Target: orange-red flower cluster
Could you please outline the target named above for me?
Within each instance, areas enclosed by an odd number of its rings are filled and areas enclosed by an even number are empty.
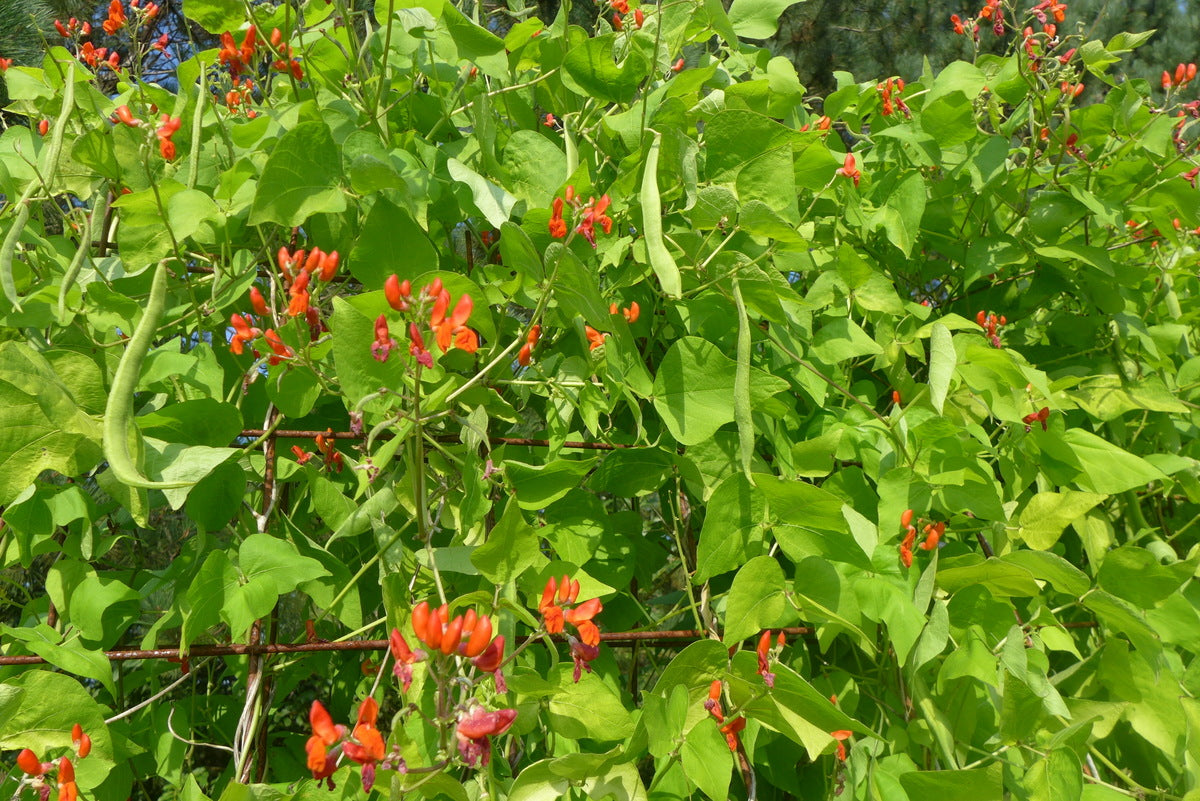
[[[851,179],[856,187],[858,186],[861,178],[861,172],[856,166],[856,161],[855,156],[850,152],[845,155],[843,166],[836,170],[836,174],[846,177]]]
[[[613,223],[611,218],[607,216],[606,212],[611,203],[610,197],[606,194],[597,199],[591,198],[583,208],[580,221],[576,228],[576,232],[582,234],[594,248],[596,244],[595,237],[595,225],[599,225],[605,234],[611,234]]]
[[[174,160],[177,154],[176,145],[171,139],[181,126],[181,118],[177,117],[173,118],[164,113],[160,119],[160,125],[156,131],[156,136],[159,142],[160,152],[163,158],[168,161]]]
[[[465,764],[472,768],[479,764],[486,766],[490,759],[491,750],[490,737],[502,734],[511,726],[517,716],[517,709],[504,709],[488,712],[479,702],[473,702],[460,712],[455,732],[459,752]]]
[[[553,238],[564,238],[567,233],[567,224],[563,218],[564,200],[556,196],[552,203],[552,214],[549,224],[549,232]]]
[[[233,354],[240,355],[244,352],[245,344],[253,340],[262,334],[262,330],[251,326],[248,320],[240,314],[234,313],[230,319],[230,324],[234,330],[230,343],[230,349]]]
[[[287,312],[289,316],[295,317],[310,312],[311,295],[309,289],[310,282],[313,275],[323,282],[331,281],[336,273],[339,263],[339,255],[336,250],[327,254],[319,248],[314,248],[308,251],[302,249],[290,254],[286,247],[281,247],[277,255],[277,262],[285,288],[287,288],[290,300]]]
[[[725,738],[730,751],[737,752],[740,744],[738,735],[746,727],[746,719],[740,716],[731,720],[726,720],[720,701],[722,690],[721,680],[714,680],[710,686],[708,697],[705,703],[705,707],[718,723],[720,732]]]
[[[16,760],[17,766],[30,780],[30,784],[39,791],[39,799],[49,799],[51,790],[48,774],[56,768],[55,762],[42,762],[33,750],[26,748],[19,752]],[[74,765],[69,757],[63,756],[58,760],[55,780],[58,790],[58,801],[78,801],[78,787],[76,783]],[[91,749],[91,738],[84,732],[79,724],[74,724],[71,734],[72,742],[77,758],[81,759],[87,757]]]
[[[282,42],[282,32],[276,27],[272,32],[270,38],[271,47],[281,56],[272,61],[272,68],[280,72],[289,72],[297,80],[303,80],[303,71],[300,62],[293,57],[293,47]]]
[[[564,574],[559,582],[551,575],[546,584],[538,608],[543,617],[545,629],[550,635],[563,632],[565,623],[569,623],[578,631],[579,639],[569,638],[575,663],[574,680],[578,682],[584,669],[591,670],[589,663],[597,657],[600,638],[599,628],[592,619],[604,609],[601,602],[597,597],[576,605],[580,589],[579,580],[572,580]]]
[[[774,688],[775,675],[769,671],[772,647],[772,639],[770,630],[766,630],[762,634],[756,649],[759,674],[763,677],[765,685],[769,688]],[[776,648],[781,649],[786,645],[786,639],[784,633],[780,631],[775,641]]]
[[[440,652],[445,656],[456,655],[469,659],[478,670],[492,674],[498,692],[508,691],[500,669],[504,661],[505,639],[503,635],[492,636],[493,628],[490,617],[478,614],[474,607],[450,620],[448,605],[432,608],[423,600],[413,607],[411,622],[414,635],[433,652]],[[393,631],[393,654],[398,653],[396,645],[401,645],[400,654],[409,648],[398,631]],[[398,657],[397,676],[406,681],[400,670],[401,657]],[[423,657],[404,657],[409,665]],[[411,681],[411,669],[409,667],[407,681]],[[410,655],[422,652],[407,651]]]
[[[1195,79],[1197,71],[1197,65],[1194,63],[1185,64],[1179,63],[1176,68],[1173,75],[1165,70],[1162,75],[1162,89],[1168,89],[1174,87],[1182,87]]]
[[[837,749],[836,753],[838,761],[845,761],[847,754],[844,742],[852,736],[853,732],[846,730],[839,730],[830,733],[832,738],[837,742]]]
[[[4,73],[11,67],[13,63],[13,59],[9,58],[0,58],[0,73]]]
[[[1002,348],[1002,343],[998,335],[998,329],[1007,324],[1007,318],[1003,315],[998,317],[994,314],[980,310],[976,316],[976,320],[993,346],[997,348]],[[1071,139],[1068,137],[1068,147],[1072,144]]]
[[[629,324],[636,323],[640,315],[640,306],[635,300],[629,306],[619,310]],[[618,314],[618,304],[615,302],[610,304],[609,310],[610,314]]]
[[[517,359],[520,366],[527,366],[531,363],[532,350],[537,344],[540,338],[541,326],[535,323],[531,328],[527,335],[527,339],[519,351]]]
[[[360,706],[355,727],[349,732],[346,726],[334,723],[331,717],[320,701],[314,701],[310,710],[310,722],[313,732],[306,744],[307,766],[317,781],[327,780],[331,790],[334,786],[330,777],[336,769],[340,756],[343,755],[362,766],[362,781],[364,789],[370,792],[375,778],[375,764],[385,759],[386,749],[382,735],[376,727],[379,710],[378,703],[369,695]]]
[[[1036,16],[1040,23],[1045,24],[1047,21],[1047,15],[1051,16],[1055,22],[1062,23],[1065,19],[1065,12],[1067,9],[1067,5],[1056,0],[1043,0],[1030,10]],[[994,0],[988,0],[989,4]]]
[[[479,347],[478,334],[466,325],[473,310],[474,300],[465,292],[451,310],[452,297],[444,287],[440,278],[435,278],[422,290],[417,299],[413,300],[411,284],[408,280],[401,282],[394,273],[385,280],[384,291],[389,307],[407,314],[416,304],[419,308],[415,313],[419,319],[427,305],[431,305],[428,323],[430,332],[444,353],[455,347],[473,354]],[[427,349],[422,328],[415,320],[409,323],[410,352],[421,366],[433,367],[432,355]],[[385,362],[394,343],[387,335],[386,315],[380,315],[376,322],[376,339],[371,350],[378,360]]]
[[[906,86],[902,78],[888,78],[887,80],[878,84],[877,89],[881,92],[882,104],[881,113],[885,116],[891,115],[897,108],[909,118],[912,116],[911,111],[900,96]]]
[[[1044,407],[1038,411],[1028,414],[1021,419],[1024,424],[1026,432],[1030,432],[1033,422],[1039,422],[1044,432],[1048,429],[1048,419],[1050,412],[1049,407]]]
[[[218,63],[227,66],[232,76],[236,76],[249,71],[248,65],[254,59],[257,43],[257,30],[255,26],[251,25],[244,36],[240,46],[236,45],[232,33],[227,31],[220,35],[221,47],[218,53]]]
[[[83,43],[78,52],[78,58],[94,69],[104,66],[107,66],[114,70],[118,69],[120,62],[120,54],[115,50],[109,52],[108,48],[95,48],[91,41]]]
[[[91,34],[92,27],[90,22],[85,21],[81,23],[77,18],[71,17],[65,26],[60,20],[54,20],[54,26],[57,32],[64,38],[74,38],[77,34],[85,37]]]
[[[589,343],[589,350],[594,351],[604,346],[606,334],[595,329],[589,325],[585,325],[585,334]]]
[[[127,17],[122,5],[121,0],[111,0],[108,11],[108,15],[102,26],[105,32],[110,35],[114,35],[119,30],[123,28],[127,22]]]
[[[912,547],[917,537],[917,526],[912,523],[914,514],[913,509],[907,509],[901,515],[901,526],[907,531],[900,547],[900,554],[901,562],[906,568],[911,567],[913,559]],[[923,527],[924,540],[918,545],[922,550],[931,551],[938,547],[940,539],[944,533],[946,526],[944,521],[930,522]]]

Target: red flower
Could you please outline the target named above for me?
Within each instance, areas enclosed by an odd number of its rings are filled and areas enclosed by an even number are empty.
[[[552,216],[549,222],[549,232],[553,238],[564,238],[567,233],[567,226],[562,216],[564,204],[563,199],[557,197],[553,200],[552,207]]]
[[[465,764],[472,768],[479,764],[486,766],[490,759],[491,748],[489,737],[502,734],[511,726],[517,716],[517,710],[505,709],[489,712],[475,701],[470,707],[460,712],[455,733],[460,753]]]
[[[81,758],[87,757],[90,752],[92,743],[90,736],[83,732],[81,725],[77,723],[73,726],[71,734],[72,742],[77,754]]]
[[[362,782],[365,791],[370,792],[375,779],[375,764],[384,758],[386,751],[382,736],[375,725],[378,715],[379,707],[373,697],[368,696],[361,704],[356,725],[352,734],[353,739],[344,743],[342,747],[343,753],[350,759],[362,766]]]
[[[576,684],[580,681],[583,670],[591,672],[590,662],[595,660],[599,654],[599,647],[582,642],[573,637],[567,636],[574,664],[573,680]]]
[[[424,340],[419,329],[415,323],[410,323],[409,329],[410,343],[410,354],[414,356],[418,364],[422,365],[428,368],[433,367],[432,356],[425,346]]]
[[[44,137],[48,133],[49,129],[49,120],[44,118],[39,121],[37,129],[39,134]]]
[[[553,113],[546,113],[543,123],[545,127],[554,127],[557,121]]]
[[[29,776],[34,777],[42,775],[45,771],[45,766],[40,761],[36,754],[30,749],[26,748],[19,753],[17,759],[17,765],[23,772]]]
[[[127,105],[123,105],[118,107],[115,111],[118,120],[122,123],[129,127],[136,127],[140,125],[142,121],[134,117],[131,111]]]
[[[563,632],[564,623],[569,623],[576,628],[583,643],[589,646],[597,646],[599,642],[599,629],[593,621],[594,617],[602,611],[603,607],[599,599],[594,598],[576,606],[574,605],[579,593],[580,587],[578,580],[571,581],[565,574],[559,584],[552,575],[548,580],[538,607],[543,616],[547,633],[553,634]]]
[[[630,306],[620,310],[627,322],[631,324],[636,323],[640,315],[640,306],[636,301],[632,301]],[[618,304],[614,302],[609,307],[610,314],[618,314]]]
[[[473,301],[469,294],[463,294],[448,317],[446,311],[449,305],[450,295],[443,289],[436,299],[430,318],[430,325],[434,332],[438,345],[444,352],[448,352],[452,346],[473,354],[478,348],[478,335],[465,325],[473,310]]]
[[[77,801],[78,797],[78,788],[75,781],[75,774],[73,766],[69,758],[64,757],[59,760],[59,768],[57,778],[57,782],[59,790],[58,801]]]
[[[306,313],[309,307],[310,299],[310,294],[307,289],[310,282],[310,273],[306,269],[301,271],[289,289],[290,300],[287,312],[289,316],[294,317]]]
[[[172,161],[176,156],[176,147],[172,140],[173,135],[181,128],[181,118],[177,117],[173,118],[164,113],[161,117],[161,124],[155,133],[159,141],[161,155],[165,160]]]
[[[313,458],[314,454],[306,451],[298,445],[292,445],[291,450],[296,457],[299,464],[304,465],[308,463]]]
[[[950,18],[953,26],[954,33],[961,35],[965,33],[964,27],[958,14],[952,14]]]
[[[250,299],[252,307],[257,315],[265,316],[269,316],[269,311],[265,299],[260,290],[256,287],[251,287],[250,292]]]
[[[594,248],[596,244],[595,237],[595,227],[598,223],[606,235],[611,233],[613,222],[605,213],[612,201],[606,193],[599,200],[589,199],[588,204],[584,207],[580,221],[576,228],[576,232],[582,234]]]
[[[837,760],[844,761],[847,755],[846,749],[843,741],[851,737],[853,733],[848,730],[840,730],[831,732],[831,736],[837,741]]]
[[[589,350],[593,351],[605,345],[605,334],[600,332],[588,325],[585,325],[585,334],[589,343]]]
[[[769,671],[770,663],[771,639],[771,632],[767,630],[762,633],[756,650],[759,674],[763,676],[764,682],[768,688],[774,688],[775,675]],[[786,642],[784,634],[780,632],[777,639],[777,647],[782,648]]]
[[[504,661],[505,639],[503,635],[498,635],[491,642],[479,655],[472,658],[472,664],[480,670],[484,672],[492,673],[496,691],[502,693],[507,692],[507,687],[500,669]]]
[[[419,650],[413,651],[399,630],[394,628],[391,633],[389,640],[390,650],[396,662],[392,672],[400,681],[404,692],[408,691],[411,685],[413,672],[412,665],[425,659],[426,655],[424,651]]]
[[[13,59],[9,58],[0,58],[0,73],[6,72],[13,64]]]
[[[857,169],[855,156],[851,153],[846,153],[844,160],[843,167],[836,170],[836,174],[852,179],[855,186],[858,187],[861,177],[861,172]]]
[[[233,354],[240,355],[244,352],[244,345],[261,335],[261,330],[250,326],[246,319],[242,315],[234,313],[230,319],[230,324],[235,330],[230,342],[230,349]]]
[[[290,347],[285,344],[276,332],[272,329],[268,329],[262,334],[275,355],[269,357],[268,363],[273,366],[285,359],[289,359],[294,357],[295,353]]]
[[[334,724],[330,715],[319,701],[314,700],[310,710],[310,722],[313,732],[306,744],[307,766],[318,781],[331,775],[336,768],[337,754],[328,752],[329,747],[338,742],[347,733],[344,726]]]
[[[635,25],[636,29],[642,29],[644,22],[644,14],[641,8],[639,8],[634,11]]]
[[[111,0],[108,11],[108,15],[102,26],[105,32],[112,35],[125,26],[127,19],[120,0]]]
[[[730,750],[735,753],[740,745],[738,735],[746,726],[746,718],[740,717],[726,721],[720,702],[722,686],[720,680],[714,680],[710,686],[709,696],[705,703],[705,707],[716,720]]]
[[[630,10],[627,0],[611,0],[610,4],[614,11],[620,14],[628,14]]]
[[[375,322],[375,338],[371,346],[372,355],[377,361],[386,362],[392,349],[396,347],[396,343],[390,336],[386,315],[380,314]]]
[[[409,300],[411,296],[411,284],[407,279],[401,283],[396,275],[392,274],[385,281],[384,291],[387,302],[395,311],[406,312],[409,308]]]

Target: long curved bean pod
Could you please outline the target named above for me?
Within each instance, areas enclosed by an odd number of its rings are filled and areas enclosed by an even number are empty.
[[[142,474],[130,451],[130,438],[133,414],[133,398],[144,360],[151,346],[166,305],[167,272],[165,260],[159,262],[154,275],[149,298],[142,320],[131,337],[115,373],[105,409],[103,425],[103,453],[113,474],[120,482],[128,486],[145,489],[169,489],[190,486],[192,482],[164,482],[152,481]]]

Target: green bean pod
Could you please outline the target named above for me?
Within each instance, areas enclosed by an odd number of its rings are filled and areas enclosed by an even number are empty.
[[[151,346],[166,305],[167,273],[165,260],[159,262],[154,275],[149,298],[142,320],[131,337],[116,370],[107,400],[103,423],[103,453],[113,474],[122,484],[140,489],[170,489],[190,486],[193,482],[161,482],[151,480],[142,474],[131,453],[130,440],[136,426],[133,422],[133,398],[144,360]]]
[[[87,218],[80,235],[80,242],[75,254],[63,278],[58,297],[58,316],[60,321],[64,320],[66,309],[66,300],[69,290],[74,284],[76,279],[91,248],[92,238],[98,224],[103,226],[103,219],[107,211],[111,197],[110,193],[105,189],[100,192],[99,199],[93,206],[92,214]]]
[[[18,208],[13,224],[0,247],[0,286],[17,311],[22,311],[22,306],[14,278],[14,267],[15,251],[21,235],[30,218],[30,205],[29,201],[32,194],[33,184],[24,195],[16,201]]]
[[[23,308],[16,286],[14,275],[14,261],[17,244],[30,216],[30,205],[35,193],[35,184],[31,183],[17,201],[18,208],[14,223],[0,246],[0,287],[18,312]],[[75,87],[75,61],[68,65],[64,86],[62,106],[43,156],[42,172],[45,177],[47,192],[52,192],[51,185],[57,168],[68,118],[74,105]]]

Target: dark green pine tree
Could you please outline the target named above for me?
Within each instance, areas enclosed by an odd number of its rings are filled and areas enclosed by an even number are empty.
[[[926,57],[936,71],[954,59],[970,57],[971,49],[968,38],[952,34],[950,14],[968,17],[977,15],[983,0],[808,0],[790,8],[781,18],[779,33],[765,44],[776,54],[789,58],[796,66],[800,79],[812,95],[822,96],[837,88],[833,73],[838,70],[851,71],[858,80],[896,75],[910,80],[920,74]],[[1124,57],[1119,73],[1156,82],[1162,71],[1200,58],[1200,0],[1067,0],[1066,20],[1059,24],[1060,36],[1077,32],[1105,41],[1120,32],[1158,31],[1149,43]],[[984,50],[999,53],[1004,44],[985,26],[979,31]],[[1037,0],[1027,0],[1018,5],[1023,17]],[[1008,31],[1006,40],[1018,34]]]

